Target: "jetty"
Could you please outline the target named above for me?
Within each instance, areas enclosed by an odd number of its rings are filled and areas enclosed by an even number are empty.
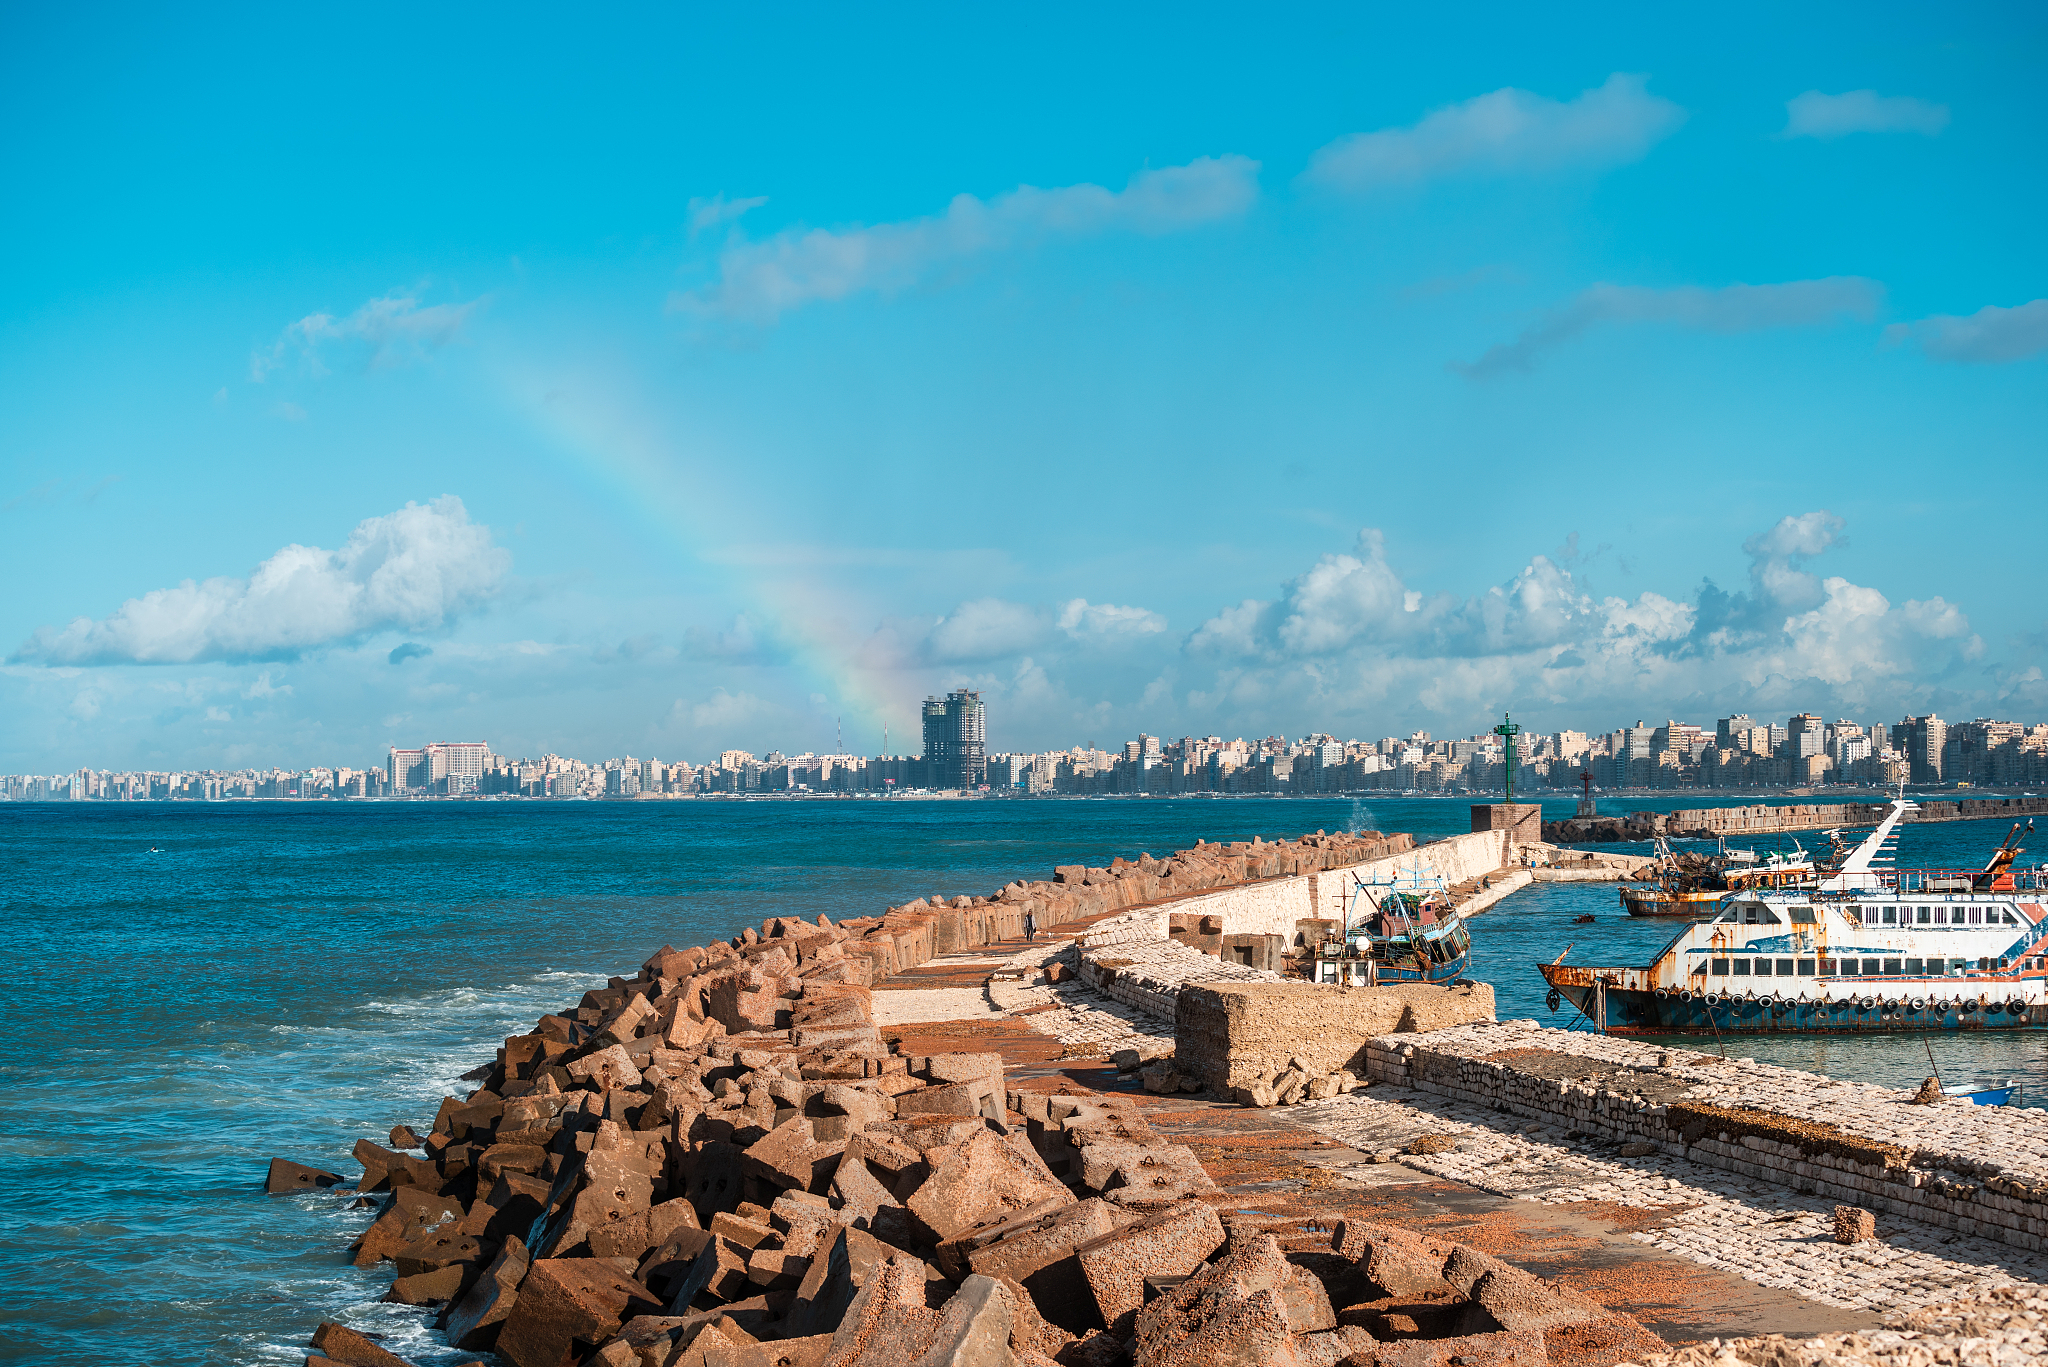
[[[1486,983],[1331,988],[1280,971],[1340,911],[1343,880],[1400,870],[1464,889],[1467,914],[1525,884],[1552,851],[1489,819],[1486,830],[1428,844],[1375,832],[1213,844],[1013,883],[989,895],[934,896],[840,922],[774,917],[711,946],[665,947],[478,1061],[472,1090],[357,1146],[358,1178],[275,1159],[266,1189],[350,1228],[349,1258],[394,1274],[385,1301],[312,1325],[310,1362],[406,1367],[385,1336],[408,1319],[438,1325],[452,1361],[487,1351],[512,1367],[896,1367],[1236,1363],[1410,1367],[1451,1363],[1658,1364],[1690,1351],[1764,1361],[1734,1341],[1763,1329],[1853,1362],[1869,1343],[2032,1343],[2048,1273],[2048,1113],[1975,1107],[1712,1056],[1498,1020]]]
[[[1561,844],[1651,840],[1657,837],[1711,839],[1875,825],[1882,820],[1890,804],[1877,803],[1753,805],[1683,809],[1662,813],[1642,811],[1620,816],[1580,816],[1542,824],[1542,840]],[[2048,814],[2048,797],[2019,797],[1916,801],[1916,809],[1903,820],[1910,825],[1975,820],[2023,820]]]

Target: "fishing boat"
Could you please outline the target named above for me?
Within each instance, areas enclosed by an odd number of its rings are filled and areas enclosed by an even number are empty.
[[[1823,872],[1795,841],[1792,853],[1773,851],[1758,861],[1755,851],[1727,851],[1724,846],[1718,853],[1676,852],[1661,835],[1656,841],[1660,859],[1638,876],[1646,881],[1624,884],[1619,893],[1622,905],[1630,916],[1691,919],[1713,915],[1727,893],[1760,888],[1794,888],[1814,885]]]
[[[2015,873],[2022,832],[2018,823],[1981,870],[1900,870],[1890,856],[1898,824],[1916,806],[1900,795],[1875,830],[1811,888],[1753,888],[1723,895],[1711,916],[1683,928],[1647,966],[1587,967],[1556,962],[1540,965],[1553,1011],[1568,1002],[1604,1031],[1619,1034],[1684,1033],[1833,1033],[2020,1029],[2048,1024],[2048,902],[2041,868]]]
[[[1470,933],[1454,910],[1442,877],[1420,870],[1402,870],[1390,878],[1367,881],[1354,873],[1344,895],[1342,928],[1318,941],[1311,966],[1312,980],[1318,983],[1367,986],[1395,982],[1445,982],[1464,976],[1471,958]]]
[[[1976,1105],[2004,1106],[2013,1104],[2020,1092],[2020,1085],[2015,1081],[2009,1080],[2002,1085],[1982,1084],[1971,1086],[1943,1086],[1942,1090],[1945,1097],[1966,1099]]]

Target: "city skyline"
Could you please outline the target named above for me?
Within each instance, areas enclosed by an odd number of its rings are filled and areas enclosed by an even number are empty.
[[[1524,791],[1766,791],[1825,787],[2048,788],[2048,725],[1983,718],[1949,721],[1932,714],[1873,724],[1796,712],[1782,724],[1737,713],[1706,726],[1669,719],[1593,733],[1503,725],[1460,738],[1435,738],[1427,730],[1368,741],[1315,732],[1297,739],[1140,735],[1109,752],[1089,744],[1038,752],[985,749],[986,706],[976,694],[961,690],[925,701],[924,752],[910,755],[725,750],[700,764],[626,755],[593,762],[553,753],[513,758],[479,740],[390,747],[381,765],[137,773],[82,769],[62,775],[0,775],[0,801],[281,798],[495,797],[612,798],[764,794],[863,795],[936,791],[1079,795],[1477,793],[1508,789],[1508,739],[1514,740],[1513,768]]]
[[[1372,14],[1346,8],[946,14],[803,11],[766,51],[750,16],[690,11],[608,13],[564,32],[535,10],[483,29],[459,13],[391,13],[425,49],[471,55],[430,82],[388,60],[374,10],[348,32],[234,10],[108,26],[63,10],[21,16],[0,53],[9,179],[40,207],[1,226],[14,267],[0,296],[0,524],[12,571],[0,615],[0,771],[49,772],[82,756],[129,770],[361,757],[403,735],[489,735],[513,752],[714,754],[718,748],[909,749],[925,697],[980,692],[1018,746],[1138,733],[1468,732],[1509,709],[1586,730],[1619,715],[2038,716],[2048,713],[2048,632],[2025,520],[2048,471],[2048,261],[2039,250],[2048,34],[2027,10],[1969,5],[1720,9],[1711,23],[1632,11]]]

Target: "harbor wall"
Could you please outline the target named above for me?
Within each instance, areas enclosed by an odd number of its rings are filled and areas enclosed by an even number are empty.
[[[1579,1132],[1609,1141],[1649,1143],[1671,1156],[1869,1209],[2037,1251],[2048,1249],[2048,1112],[1950,1102],[1915,1108],[1909,1093],[1626,1040],[1544,1028],[1530,1021],[1374,1038],[1365,1049],[1369,1080],[1533,1119],[1566,1123]]]
[[[1543,823],[1543,839],[1560,843],[1592,841],[1648,840],[1658,835],[1686,838],[1744,837],[1771,833],[1877,825],[1889,810],[1889,803],[1805,803],[1684,809],[1664,813],[1636,812],[1625,817],[1600,816]],[[2048,796],[1924,801],[1901,824],[1921,824],[1990,819],[2019,820],[2048,814]]]
[[[1392,984],[1371,988],[1287,982],[1191,984],[1178,995],[1175,1029],[1175,1068],[1219,1095],[1243,1101],[1260,1082],[1269,1084],[1293,1066],[1316,1077],[1346,1069],[1362,1079],[1367,1074],[1366,1048],[1373,1039],[1403,1031],[1428,1031],[1494,1017],[1494,992],[1489,984]]]

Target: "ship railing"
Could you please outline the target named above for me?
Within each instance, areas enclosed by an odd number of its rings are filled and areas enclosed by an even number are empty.
[[[1979,868],[1945,869],[1897,869],[1875,868],[1853,877],[1855,882],[1843,891],[1851,894],[1884,891],[1908,895],[2003,891],[2037,892],[2048,891],[2048,867],[2036,866],[1993,875]],[[1990,886],[1994,879],[2004,885],[1994,889]]]

